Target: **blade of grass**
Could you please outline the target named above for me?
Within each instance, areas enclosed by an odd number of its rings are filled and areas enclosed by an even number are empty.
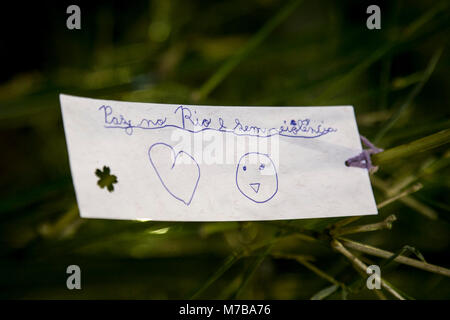
[[[406,196],[399,199],[402,203],[409,207],[413,209],[424,216],[435,221],[438,217],[438,213],[434,210],[428,206],[415,199],[410,196]],[[388,184],[381,179],[373,175],[371,178],[372,185],[380,190],[386,195],[391,194],[391,190]]]
[[[406,100],[399,108],[391,117],[388,121],[386,125],[379,131],[374,140],[375,144],[379,143],[384,136],[395,124],[409,107],[411,103],[417,96],[421,91],[433,72],[443,52],[443,48],[439,48],[433,55],[423,75],[421,80],[414,88],[408,96]]]
[[[328,281],[333,284],[341,287],[345,287],[345,285],[337,280],[333,277],[317,267],[315,265],[308,261],[306,257],[298,255],[287,254],[281,253],[274,253],[273,256],[277,258],[292,259],[296,261],[301,264],[308,269],[313,272],[320,277]]]
[[[206,81],[198,91],[194,92],[193,97],[194,101],[199,101],[207,97],[241,62],[256,48],[271,34],[273,30],[285,20],[297,7],[303,0],[293,0],[279,10],[277,14],[268,21],[263,26],[247,43],[238,53],[230,58]]]
[[[192,299],[190,300],[195,299],[207,289],[229,269],[242,257],[242,253],[238,253],[240,254],[232,254],[229,256],[227,258],[220,268],[210,276],[206,282],[189,298]]]
[[[389,198],[382,202],[377,205],[377,208],[381,209],[382,208],[408,195],[418,191],[423,188],[423,185],[419,183],[418,183],[393,197]]]
[[[433,20],[436,14],[447,9],[449,3],[446,1],[441,1],[436,5],[426,12],[420,18],[416,20],[411,24],[404,30],[403,35],[405,37],[409,37],[413,34],[417,32],[421,27],[428,23],[428,22]]]
[[[321,290],[315,294],[309,299],[312,300],[322,300],[326,298],[332,294],[337,290],[339,289],[339,286],[334,284]]]
[[[258,256],[245,272],[243,276],[243,280],[233,296],[232,299],[238,299],[252,278],[256,271],[263,261],[268,255],[272,249],[275,243],[284,231],[283,230],[279,230],[275,235],[273,239],[260,255]]]
[[[243,280],[234,294],[231,299],[238,299],[242,294],[244,290],[247,286],[250,281],[253,277],[256,271],[263,261],[267,256],[272,248],[273,248],[273,244],[271,244],[261,253],[245,271],[243,275]]]
[[[411,187],[400,193],[385,200],[377,205],[377,209],[380,209],[384,207],[413,193],[418,191],[419,190],[423,187],[419,182]],[[355,222],[361,218],[363,217],[361,216],[351,216],[353,217],[345,218],[341,220],[329,227],[330,230],[337,230],[351,223]]]
[[[339,92],[341,87],[348,81],[354,77],[358,76],[360,74],[374,63],[387,54],[392,48],[393,44],[389,43],[389,44],[383,46],[379,48],[371,55],[366,59],[361,62],[355,66],[347,73],[343,76],[330,84],[322,93],[318,98],[317,102],[325,101],[330,99]]]
[[[249,252],[251,252],[262,248],[268,246],[268,247],[272,246],[276,242],[284,238],[284,236],[289,236],[287,233],[282,236],[278,236],[282,233],[278,232],[275,237],[268,241],[256,244],[250,248],[242,248],[236,253],[229,255],[219,269],[214,272],[202,286],[198,289],[196,291],[189,299],[195,299],[199,296],[217,280],[240,259],[245,256]]]

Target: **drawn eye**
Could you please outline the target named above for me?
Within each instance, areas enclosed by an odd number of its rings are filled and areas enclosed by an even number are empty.
[[[246,166],[243,166],[243,171],[246,171],[247,170]]]
[[[262,163],[259,167],[259,170],[263,170],[265,167],[264,163],[263,165]]]

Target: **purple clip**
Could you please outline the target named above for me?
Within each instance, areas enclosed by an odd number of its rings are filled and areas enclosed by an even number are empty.
[[[364,168],[368,169],[371,174],[377,171],[378,167],[372,165],[371,158],[371,154],[375,154],[383,151],[383,149],[378,148],[368,140],[368,139],[361,135],[360,137],[362,142],[365,146],[370,149],[364,149],[361,153],[356,156],[352,157],[345,161],[346,166],[353,167]]]

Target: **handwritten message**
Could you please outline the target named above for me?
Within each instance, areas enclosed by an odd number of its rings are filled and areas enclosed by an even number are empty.
[[[116,115],[111,106],[102,105],[99,110],[104,112],[104,118],[105,128],[114,128],[123,129],[128,135],[132,135],[135,129],[145,129],[149,130],[167,128],[175,128],[184,130],[191,133],[198,133],[208,130],[231,133],[236,135],[245,136],[268,137],[276,135],[298,138],[315,138],[338,130],[331,127],[323,127],[323,123],[312,124],[310,119],[284,120],[282,124],[278,127],[266,128],[248,124],[243,124],[239,118],[235,118],[231,125],[226,125],[224,119],[219,116],[214,122],[212,118],[198,118],[196,110],[189,107],[179,106],[172,112],[179,117],[172,123],[168,123],[167,116],[162,118],[152,119],[143,118],[135,122],[129,119],[122,114]]]
[[[177,221],[216,221],[269,220],[377,214],[367,170],[345,167],[345,160],[362,151],[353,109],[349,106],[321,107],[236,107],[154,104],[101,100],[61,95],[61,106],[73,180],[81,217],[96,218]],[[98,172],[107,172],[109,178],[98,181]],[[103,188],[108,181],[114,182],[114,187]]]

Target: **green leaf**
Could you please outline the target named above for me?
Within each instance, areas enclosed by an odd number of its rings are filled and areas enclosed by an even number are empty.
[[[332,285],[321,290],[315,294],[311,297],[311,300],[322,300],[326,298],[332,294],[338,289],[339,289],[339,286],[335,284]]]

